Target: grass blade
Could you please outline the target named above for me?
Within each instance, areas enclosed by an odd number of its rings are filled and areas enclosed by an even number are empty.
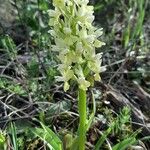
[[[93,149],[95,150],[99,150],[102,145],[106,139],[107,137],[111,132],[114,128],[115,127],[115,123],[112,123],[112,124],[104,133],[100,138],[96,144],[95,148]]]
[[[136,139],[132,137],[130,138],[128,138],[115,145],[112,149],[113,150],[124,150],[136,142]]]
[[[49,148],[53,150],[60,150],[64,149],[62,147],[62,142],[56,134],[48,127],[41,123],[42,128],[36,128],[32,130],[31,131],[45,142],[46,142]]]
[[[19,150],[18,147],[17,135],[16,128],[14,123],[11,123],[10,128],[11,129],[12,141],[14,149],[15,150]]]

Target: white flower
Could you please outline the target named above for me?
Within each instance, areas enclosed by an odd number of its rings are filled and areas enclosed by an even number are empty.
[[[99,73],[96,73],[94,76],[95,81],[100,81],[101,79]]]
[[[66,82],[64,84],[64,91],[67,92],[65,91],[69,90],[70,85],[68,84],[70,83]]]
[[[57,81],[64,82],[64,90],[67,91],[70,86],[70,80],[73,80],[78,83],[79,88],[84,90],[88,90],[86,89],[93,84],[88,81],[90,75],[95,81],[99,81],[101,79],[99,74],[103,70],[101,66],[101,59],[102,53],[96,54],[95,49],[105,44],[98,39],[102,34],[102,28],[98,29],[92,25],[94,18],[94,14],[93,16],[94,11],[93,6],[88,6],[89,0],[53,0],[53,5],[54,3],[55,10],[50,10],[49,12],[50,20],[49,25],[51,26],[51,30],[49,32],[53,38],[55,43],[51,47],[52,51],[54,51],[58,54],[57,57],[61,63],[58,65],[58,69],[61,75],[62,76],[56,77]]]
[[[55,45],[51,45],[51,50],[54,51],[60,51],[61,47]]]
[[[55,10],[50,10],[52,9],[48,10],[48,15],[51,17],[56,17],[56,18],[61,14],[57,9]]]
[[[66,27],[65,26],[63,30],[65,32],[63,33],[70,34],[71,34],[71,29]]]
[[[63,70],[61,71],[62,77],[62,78],[57,79],[60,81],[68,82],[74,75],[74,74],[73,70],[69,69],[65,70]]]
[[[79,85],[79,88],[83,90],[87,90],[87,88],[91,85],[90,82],[85,80],[86,79],[82,77],[77,80]]]
[[[59,8],[60,6],[60,8],[63,7],[64,7],[65,1],[66,0],[53,0],[53,2],[54,6]]]
[[[76,51],[80,53],[84,52],[83,51],[83,46],[82,42],[77,42],[76,45]]]
[[[84,40],[88,37],[86,28],[84,28],[80,31],[78,32],[80,33],[78,33],[80,37],[80,38]]]
[[[88,41],[86,42],[93,43],[95,39],[95,35],[88,35],[86,39]]]
[[[102,29],[103,31],[103,28],[99,28],[101,29],[97,29],[95,32],[96,38],[100,37],[103,33]]]
[[[51,36],[56,37],[56,32],[54,30],[50,30],[47,32],[51,34]]]
[[[98,40],[95,40],[94,45],[96,48],[101,47],[104,45],[105,45],[105,43]]]

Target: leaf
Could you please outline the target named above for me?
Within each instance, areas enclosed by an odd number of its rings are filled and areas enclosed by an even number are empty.
[[[18,147],[17,134],[16,127],[14,123],[11,123],[10,125],[10,129],[12,137],[12,141],[14,150],[19,150]]]
[[[47,11],[49,7],[48,8],[48,4],[46,0],[40,0],[39,2],[39,6],[40,10],[45,11]]]
[[[93,120],[94,120],[96,109],[96,104],[93,92],[92,93],[92,97],[93,105],[93,109],[88,121],[86,125],[86,131],[88,131],[91,125]]]
[[[5,137],[1,132],[0,135],[0,144],[5,142]]]
[[[4,133],[0,131],[0,150],[7,150],[7,149],[6,146],[7,148],[6,143],[6,137]]]
[[[49,116],[53,116],[53,115],[57,114],[57,115],[63,112],[65,112],[71,108],[71,103],[67,101],[63,100],[65,101],[61,101],[57,103],[55,103],[51,105],[50,106],[48,109],[46,114]]]
[[[137,130],[127,138],[120,142],[114,146],[113,146],[112,150],[127,150],[125,149],[132,145],[136,143],[138,140],[137,141],[136,136],[139,135],[137,134],[141,132],[141,129],[140,129],[138,130]]]
[[[112,149],[113,150],[124,150],[136,142],[136,139],[133,137],[129,138],[128,138],[115,145]]]
[[[106,139],[107,137],[111,132],[114,128],[115,127],[115,123],[113,122],[111,125],[104,133],[99,139],[98,142],[97,142],[95,147],[94,150],[99,150],[102,145]]]
[[[31,131],[45,142],[47,143],[47,145],[50,149],[51,150],[60,150],[64,149],[62,147],[62,142],[56,134],[49,128],[42,123],[41,122],[41,126],[44,128],[36,128],[31,130]]]
[[[65,150],[70,150],[71,147],[73,142],[73,138],[72,134],[66,134],[63,139],[63,145]]]

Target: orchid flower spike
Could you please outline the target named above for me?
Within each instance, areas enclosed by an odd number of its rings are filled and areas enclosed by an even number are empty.
[[[97,39],[102,35],[102,29],[98,29],[93,26],[94,16],[93,6],[88,6],[89,0],[53,0],[54,10],[49,10],[49,14],[50,18],[49,24],[51,28],[50,33],[54,40],[54,45],[51,47],[53,51],[55,51],[60,62],[58,69],[60,72],[61,76],[57,77],[57,80],[64,82],[64,90],[67,91],[70,86],[70,80],[76,81],[80,88],[86,91],[88,87],[92,85],[92,84],[89,78],[93,77],[93,80],[100,80],[101,64],[101,59],[102,53],[96,54],[95,49],[106,44]]]

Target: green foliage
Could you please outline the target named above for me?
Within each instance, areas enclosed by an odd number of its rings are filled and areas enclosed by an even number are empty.
[[[18,145],[17,133],[15,124],[13,123],[11,123],[10,126],[10,132],[12,140],[12,146],[14,150],[19,150]]]
[[[128,147],[136,143],[138,141],[134,138],[136,137],[130,137],[132,138],[128,137],[130,138],[125,139],[114,146],[113,146],[112,150],[127,150],[125,149],[130,148]]]
[[[13,60],[12,61],[16,59],[17,55],[16,45],[15,44],[12,38],[8,36],[6,36],[1,39],[2,41],[3,46],[5,49],[9,57],[9,59]]]
[[[102,145],[105,141],[107,137],[112,131],[115,125],[114,121],[110,126],[103,134],[99,139],[96,144],[94,150],[99,150],[102,146]]]
[[[103,147],[102,146],[110,134],[115,134],[116,136],[119,132],[119,140],[122,137],[124,140],[121,141],[112,148],[114,150],[123,150],[127,148],[133,144],[135,144],[137,141],[136,137],[139,132],[140,131],[137,131],[132,134],[133,133],[129,134],[128,132],[124,132],[128,126],[127,125],[130,121],[130,109],[128,107],[124,107],[121,111],[119,115],[117,116],[116,120],[111,123],[110,122],[109,128],[105,131],[104,131],[102,135],[98,140],[95,146],[95,149],[93,150],[98,150]],[[123,134],[123,135],[120,134],[124,133]]]
[[[141,41],[143,41],[142,37],[143,31],[143,25],[145,13],[145,7],[146,1],[142,0],[134,1],[131,0],[129,3],[129,7],[127,16],[127,24],[124,30],[122,37],[123,37],[122,42],[123,40],[123,47],[126,48],[131,44],[133,49],[135,48],[137,42],[140,42],[137,40],[141,39],[140,40],[141,45],[143,42]],[[137,20],[135,21],[137,22],[133,22],[133,19]],[[134,28],[133,26],[134,23]]]
[[[130,120],[131,116],[131,113],[130,108],[126,107],[124,107],[121,111],[119,115],[117,117],[115,121],[115,125],[113,131],[114,134],[117,135],[117,133],[120,139],[122,138],[126,138],[126,135],[128,138],[128,133],[129,133],[131,128],[130,126],[131,118]]]
[[[41,124],[42,128],[37,128],[31,129],[31,133],[32,132],[37,136],[41,138],[44,142],[46,142],[47,145],[50,149],[55,150],[62,150],[62,142],[56,134],[49,128],[42,123]]]
[[[6,150],[6,137],[2,131],[0,131],[0,149],[5,150]]]
[[[71,109],[71,103],[64,100],[61,101],[57,103],[52,104],[48,109],[47,111],[47,115],[49,116],[53,116],[59,113],[61,114],[62,113]]]
[[[0,89],[3,89],[8,91],[8,92],[20,95],[25,96],[27,94],[25,90],[23,88],[18,82],[18,84],[14,82],[4,78],[0,78]]]
[[[30,76],[30,78],[37,77],[39,76],[39,64],[35,58],[32,58],[31,62],[30,60],[27,65],[28,65],[27,68],[28,73]]]

